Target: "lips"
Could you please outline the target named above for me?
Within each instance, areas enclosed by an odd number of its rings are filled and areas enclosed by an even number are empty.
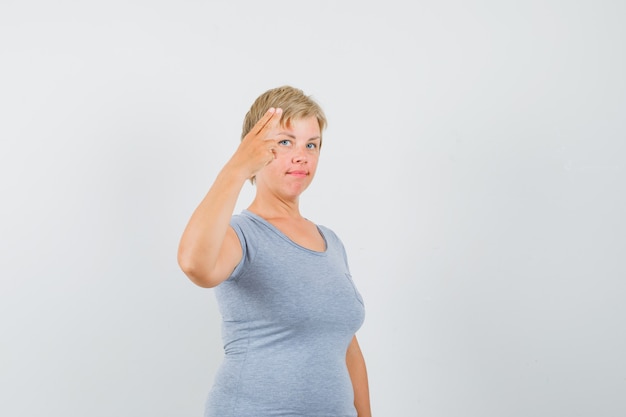
[[[306,177],[308,174],[308,172],[303,170],[294,170],[292,171],[288,171],[287,174],[290,175],[297,177]]]

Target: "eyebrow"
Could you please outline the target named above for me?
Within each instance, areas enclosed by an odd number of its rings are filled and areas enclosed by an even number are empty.
[[[279,132],[278,135],[284,135],[289,137],[293,139],[296,139],[295,135],[292,134],[287,132]],[[322,138],[319,136],[315,136],[315,137],[310,138],[306,141],[320,140]]]

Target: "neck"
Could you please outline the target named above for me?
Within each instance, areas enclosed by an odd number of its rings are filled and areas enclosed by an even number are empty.
[[[301,219],[302,217],[299,210],[299,204],[298,199],[288,201],[274,198],[269,199],[257,195],[248,208],[248,210],[266,219],[279,218],[284,218]]]

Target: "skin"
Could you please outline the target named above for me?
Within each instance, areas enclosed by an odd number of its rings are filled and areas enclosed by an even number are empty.
[[[282,110],[270,108],[241,142],[238,148],[222,169],[211,187],[192,215],[181,237],[178,253],[178,262],[183,271],[195,285],[207,288],[215,287],[228,278],[242,258],[242,250],[237,236],[229,223],[242,187],[249,178],[256,177],[256,195],[248,210],[264,218],[297,244],[315,251],[325,251],[325,243],[315,224],[302,217],[299,210],[299,198],[313,180],[319,160],[321,137],[319,125],[315,117],[292,120],[289,126],[280,125]],[[367,374],[364,359],[355,335],[347,349],[346,362],[354,388],[355,404],[359,417],[371,417]]]

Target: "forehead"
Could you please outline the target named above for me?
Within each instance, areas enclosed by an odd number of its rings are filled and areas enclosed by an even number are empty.
[[[320,136],[320,128],[318,119],[314,116],[308,116],[310,117],[298,118],[291,118],[281,122],[281,133],[297,133],[311,135],[316,136]]]

